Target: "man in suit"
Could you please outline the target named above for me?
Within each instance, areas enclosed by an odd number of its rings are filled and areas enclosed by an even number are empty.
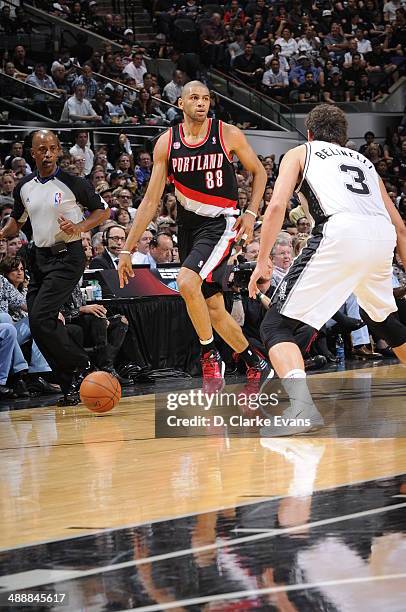
[[[119,259],[119,255],[122,249],[126,239],[125,229],[119,225],[112,225],[105,230],[102,242],[104,246],[104,250],[101,255],[94,257],[91,261],[89,267],[91,269],[101,269],[106,270],[113,269],[117,269]],[[109,293],[109,289],[102,279],[100,279],[100,283],[104,297]]]

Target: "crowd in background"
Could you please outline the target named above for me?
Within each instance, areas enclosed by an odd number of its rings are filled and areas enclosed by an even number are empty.
[[[269,0],[231,0],[227,3],[209,3],[202,0],[155,0],[145,4],[156,32],[154,42],[147,45],[137,42],[133,29],[126,27],[120,14],[101,14],[96,1],[80,2],[63,1],[54,3],[45,1],[37,6],[82,27],[83,31],[48,62],[37,61],[33,52],[22,45],[3,53],[2,72],[58,96],[58,102],[38,91],[7,87],[7,96],[18,101],[26,96],[34,101],[34,110],[55,118],[55,104],[61,121],[97,124],[151,124],[166,125],[178,119],[177,110],[164,104],[161,99],[176,105],[178,91],[185,81],[198,77],[210,83],[206,68],[212,66],[232,75],[248,86],[261,90],[280,102],[293,103],[324,101],[328,103],[379,101],[397,79],[405,73],[406,23],[405,5],[402,1],[353,0],[334,2],[329,0],[273,2]],[[30,28],[30,21],[19,8],[13,16],[6,4],[1,10],[0,32],[8,33]],[[170,83],[147,71],[147,58],[171,59],[178,69]],[[94,31],[107,39],[97,48],[89,44],[87,31]],[[224,110],[213,93],[212,113],[224,114]]]

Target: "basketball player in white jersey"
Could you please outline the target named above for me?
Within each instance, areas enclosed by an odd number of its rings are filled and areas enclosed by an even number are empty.
[[[313,419],[310,428],[322,425],[322,419],[315,408],[306,385],[291,384],[288,379],[305,378],[304,365],[300,351],[294,340],[293,332],[302,321],[318,330],[337,311],[352,292],[356,295],[363,319],[373,331],[386,340],[402,363],[406,363],[406,327],[400,323],[392,289],[392,260],[395,247],[406,266],[406,228],[372,163],[363,155],[345,147],[347,139],[347,122],[345,114],[338,108],[322,103],[311,111],[306,120],[308,142],[289,151],[282,160],[271,203],[267,208],[262,227],[260,249],[256,267],[250,280],[249,291],[251,297],[258,297],[257,281],[269,268],[269,254],[283,223],[286,207],[294,190],[303,194],[315,223],[311,238],[275,292],[270,309],[264,319],[261,328],[261,337],[269,352],[270,360],[291,398],[291,405],[285,416],[294,418],[306,412]],[[287,427],[285,431],[275,431],[274,435],[287,435],[301,432],[301,428]]]

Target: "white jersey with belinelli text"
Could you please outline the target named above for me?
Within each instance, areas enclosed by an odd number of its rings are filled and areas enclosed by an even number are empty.
[[[390,223],[390,219],[381,195],[378,175],[371,161],[361,154],[348,148],[322,141],[306,142],[306,155],[302,181],[297,190],[303,193],[309,205],[309,211],[314,220],[316,225],[325,221],[333,215],[340,213],[348,213],[357,216],[384,216]]]

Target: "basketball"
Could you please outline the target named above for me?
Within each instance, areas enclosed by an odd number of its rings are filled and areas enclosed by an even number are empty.
[[[80,387],[80,396],[81,400],[91,412],[102,413],[107,412],[113,409],[121,399],[121,387],[119,382],[115,377],[108,373],[103,371],[95,371],[85,377]]]

